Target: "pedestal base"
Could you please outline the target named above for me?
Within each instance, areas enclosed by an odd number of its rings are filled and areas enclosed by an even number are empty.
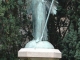
[[[22,59],[23,60],[28,60],[26,59],[31,60],[59,60],[61,57],[61,52],[57,49],[41,49],[29,48],[23,48],[19,50],[18,53],[18,57]]]

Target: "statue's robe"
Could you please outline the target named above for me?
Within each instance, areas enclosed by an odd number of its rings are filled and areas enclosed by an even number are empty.
[[[33,34],[34,40],[39,41],[42,35],[42,34],[46,20],[47,16],[47,13],[49,10],[51,2],[51,0],[32,0],[32,12],[33,26]],[[56,14],[56,9],[57,11],[55,0],[52,8],[51,11],[51,12],[53,15]],[[47,28],[46,26],[42,40],[48,40],[47,35]]]
[[[33,8],[31,10],[32,10],[32,22],[33,22],[33,36],[34,37],[33,40],[29,42],[26,44],[25,48],[54,48],[53,45],[51,44],[47,40],[48,40],[48,37],[47,37],[48,35],[47,35],[47,25],[45,29],[42,40],[40,40],[42,36],[43,30],[44,29],[44,26],[46,22],[47,15],[49,10],[51,3],[52,0],[31,0],[32,3],[31,3],[31,7]],[[56,10],[58,9],[56,8],[55,1],[54,1],[52,9],[51,9],[51,12],[53,15],[56,14]],[[43,40],[43,41],[42,41]]]

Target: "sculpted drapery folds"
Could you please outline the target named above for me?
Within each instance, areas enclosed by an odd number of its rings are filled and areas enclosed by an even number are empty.
[[[54,14],[52,15],[56,14],[57,7],[56,9],[57,2],[54,0],[31,0],[31,5],[32,15],[33,29],[33,33],[32,33],[34,38],[33,39],[33,40],[27,43],[25,47],[26,48],[49,48],[47,49],[52,48],[54,48],[52,44],[48,42],[48,38],[47,29],[47,23],[46,23],[48,20],[47,16],[48,17],[49,17],[49,13]],[[51,8],[50,9],[50,7],[51,7]],[[29,9],[29,11],[30,11],[30,10]]]
[[[31,10],[32,15],[33,29],[33,34],[34,40],[38,41],[41,37],[42,33],[46,20],[48,12],[49,11],[52,0],[28,0],[28,1],[30,4],[30,9],[28,10],[28,14]],[[59,3],[55,0],[54,0],[53,5],[51,9],[51,14],[55,15],[56,13],[57,7],[57,3]],[[47,28],[46,26],[42,40],[45,40],[43,41],[48,40],[47,35]]]

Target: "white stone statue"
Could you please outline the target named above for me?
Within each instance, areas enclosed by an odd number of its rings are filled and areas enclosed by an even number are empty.
[[[54,0],[31,0],[31,7],[32,7],[32,20],[33,20],[33,37],[34,37],[32,41],[29,42],[26,44],[25,48],[54,48],[52,44],[48,42],[48,37],[47,37],[48,35],[47,35],[47,26],[45,26],[46,25],[46,20],[48,20],[48,17],[49,17],[49,12],[54,15],[56,14],[56,10],[57,10],[56,4],[57,5],[57,1]],[[51,3],[52,3],[52,6],[51,6]],[[53,3],[52,2],[53,2]],[[50,9],[51,8],[51,9]],[[47,16],[48,15],[48,16]]]

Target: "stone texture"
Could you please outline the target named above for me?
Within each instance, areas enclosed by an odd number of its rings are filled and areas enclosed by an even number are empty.
[[[58,58],[57,59],[61,58],[61,52],[57,49],[42,49],[30,48],[23,48],[19,50],[18,53],[18,57],[23,58],[23,57],[26,58],[30,58],[28,57],[33,58],[35,59],[31,59],[34,60],[36,59],[34,58],[56,58],[54,59]]]

